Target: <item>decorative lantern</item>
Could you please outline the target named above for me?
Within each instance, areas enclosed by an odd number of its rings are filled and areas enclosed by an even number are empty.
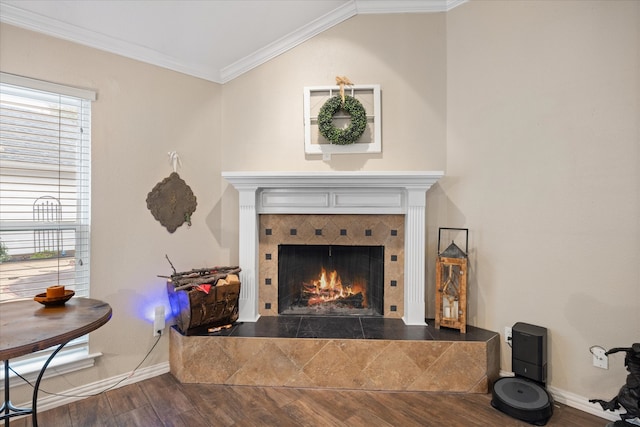
[[[436,328],[445,327],[459,329],[461,333],[466,333],[467,305],[468,245],[468,229],[452,228],[440,228],[438,239],[438,256],[436,264],[436,313],[435,324]],[[459,234],[464,233],[465,243],[465,250],[460,249],[452,238],[450,245],[441,253],[441,236],[443,230]]]

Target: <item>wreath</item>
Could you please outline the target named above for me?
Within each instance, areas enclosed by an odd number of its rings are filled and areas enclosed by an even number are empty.
[[[355,98],[348,95],[344,97],[344,102],[341,96],[336,95],[325,102],[321,108],[318,115],[318,125],[320,134],[333,144],[342,145],[347,145],[356,142],[364,132],[367,124],[366,112],[362,104]],[[351,120],[349,126],[343,129],[336,128],[333,123],[333,117],[340,109],[350,115]]]

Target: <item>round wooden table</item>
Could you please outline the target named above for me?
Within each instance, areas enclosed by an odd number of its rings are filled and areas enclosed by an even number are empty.
[[[33,426],[37,427],[37,399],[40,382],[47,367],[56,354],[70,341],[97,329],[109,321],[112,314],[111,305],[99,300],[86,298],[74,297],[61,306],[45,306],[33,300],[23,300],[0,303],[0,360],[4,360],[4,403],[0,411],[0,420],[4,420],[7,427],[11,417],[32,414]],[[31,408],[17,408],[11,403],[9,395],[9,360],[24,355],[49,348],[54,346],[58,346],[44,364],[37,378],[34,388]]]

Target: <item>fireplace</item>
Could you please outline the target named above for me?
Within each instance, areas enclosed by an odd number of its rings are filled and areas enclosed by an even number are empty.
[[[241,269],[240,321],[254,322],[262,315],[278,315],[277,272],[278,244],[315,244],[317,240],[327,240],[321,244],[340,245],[344,244],[369,245],[366,241],[369,237],[383,241],[385,262],[384,275],[384,317],[401,317],[406,325],[425,325],[426,225],[425,207],[427,190],[442,176],[443,172],[373,172],[356,171],[352,172],[223,172],[222,176],[238,190],[239,226],[239,263]],[[401,218],[401,226],[388,226],[387,218]],[[267,235],[267,230],[276,231],[280,237],[287,237],[276,242],[274,235]],[[350,223],[346,227],[341,221]]]
[[[278,387],[305,387],[343,389],[486,393],[499,373],[499,334],[469,326],[464,337],[448,329],[425,325],[426,191],[443,174],[438,172],[285,172],[224,172],[223,177],[239,191],[239,264],[241,268],[240,321],[229,329],[205,336],[184,336],[172,328],[170,344],[170,372],[182,382]],[[289,249],[314,251],[317,246],[327,255],[328,249],[354,247],[382,248],[383,267],[382,316],[343,316],[339,317],[280,315],[278,305],[286,306],[279,298],[279,284],[291,280],[279,277],[279,258]],[[342,265],[321,260],[327,272],[334,267],[343,280]],[[313,266],[309,273],[314,281],[317,267]]]
[[[384,246],[338,245],[278,245],[278,314],[283,315],[357,315],[382,316],[384,304]]]
[[[284,214],[260,214],[258,221],[258,313],[262,316],[276,316],[284,314],[334,315],[345,314],[378,315],[391,318],[401,318],[404,312],[404,228],[405,216],[396,214],[375,215],[367,214]],[[368,289],[364,289],[362,297],[373,303],[376,311],[348,309],[347,302],[357,300],[358,296],[340,302],[340,307],[330,303],[304,308],[298,302],[292,313],[290,297],[295,298],[304,284],[316,286],[313,281],[322,281],[322,268],[326,269],[324,280],[330,282],[332,273],[339,276],[344,285],[352,287],[354,281],[362,282],[366,280]],[[288,252],[293,252],[296,259],[291,262],[280,257],[288,258]],[[289,273],[293,273],[297,278],[289,279]],[[297,261],[305,263],[302,268]]]

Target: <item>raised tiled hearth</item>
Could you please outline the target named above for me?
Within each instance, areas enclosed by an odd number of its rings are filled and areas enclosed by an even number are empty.
[[[487,393],[499,372],[499,337],[497,333],[469,326],[466,334],[444,328],[438,330],[431,326],[404,325],[401,319],[356,317],[348,318],[341,317],[263,316],[258,321],[238,324],[232,328],[209,336],[184,336],[172,328],[170,336],[170,359],[171,373],[180,381],[186,383],[207,383],[233,385],[311,387],[349,389],[465,392],[470,393]]]

